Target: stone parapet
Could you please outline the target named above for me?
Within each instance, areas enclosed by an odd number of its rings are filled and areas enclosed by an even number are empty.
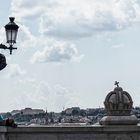
[[[107,126],[101,125],[92,125],[94,126],[70,127],[48,127],[44,126],[32,127],[19,127],[15,128],[7,127],[0,127],[0,140],[140,140],[140,126],[138,125],[129,125],[129,127],[125,125],[111,125]]]
[[[137,125],[138,121],[138,120],[135,115],[130,115],[132,116],[105,116],[100,120],[100,124],[103,125]]]

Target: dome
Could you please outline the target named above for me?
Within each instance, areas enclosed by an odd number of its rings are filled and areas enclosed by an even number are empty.
[[[123,91],[123,89],[117,85],[117,87],[113,89],[115,90],[113,91],[112,91],[107,95],[104,103],[106,111],[107,111],[107,115],[112,116],[129,116],[131,112],[133,104],[132,99],[129,93],[125,91]]]

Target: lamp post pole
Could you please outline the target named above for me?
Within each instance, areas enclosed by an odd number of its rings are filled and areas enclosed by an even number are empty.
[[[10,22],[9,23],[5,25],[6,36],[6,40],[8,40],[5,42],[9,44],[8,48],[6,45],[2,44],[0,44],[0,49],[9,49],[10,53],[10,56],[12,54],[12,50],[16,49],[18,48],[12,46],[16,43],[16,41],[17,35],[19,26],[14,22],[15,18],[13,17],[9,17]],[[6,63],[6,59],[4,55],[0,53],[0,70],[4,69],[5,68],[7,64]]]

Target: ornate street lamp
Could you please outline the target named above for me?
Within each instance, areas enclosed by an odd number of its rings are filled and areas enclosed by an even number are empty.
[[[9,23],[5,25],[6,37],[7,42],[9,45],[9,47],[5,46],[7,45],[1,44],[0,45],[0,49],[9,49],[10,51],[10,56],[12,54],[12,50],[16,49],[18,48],[13,47],[14,43],[16,43],[16,39],[19,26],[14,22],[15,17],[14,19],[14,17],[9,17],[10,21]],[[0,70],[1,70],[6,67],[7,63],[6,65],[6,59],[4,55],[2,54],[0,54]]]

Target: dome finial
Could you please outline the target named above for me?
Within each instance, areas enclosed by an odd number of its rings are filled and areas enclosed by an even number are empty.
[[[119,82],[117,81],[116,80],[114,86],[115,84],[118,88],[119,86]]]

